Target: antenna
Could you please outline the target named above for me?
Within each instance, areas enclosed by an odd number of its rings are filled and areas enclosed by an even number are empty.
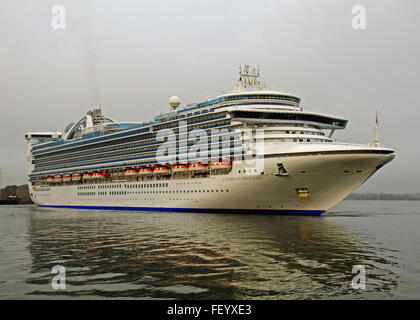
[[[237,81],[237,85],[234,91],[235,92],[239,92],[244,91],[247,87],[251,89],[258,89],[262,90],[264,87],[258,79],[260,76],[260,71],[259,64],[257,68],[256,68],[248,64],[244,64],[239,66],[239,80]]]

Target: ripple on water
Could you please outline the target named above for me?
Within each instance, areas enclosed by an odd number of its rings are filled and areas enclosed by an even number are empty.
[[[414,274],[419,266],[410,262],[416,260],[412,252],[402,257],[407,242],[395,237],[395,226],[389,207],[384,217],[380,215],[380,208],[372,207],[373,217],[366,208],[337,207],[322,217],[301,217],[262,215],[157,213],[102,211],[50,210],[30,206],[17,208],[17,214],[0,211],[0,232],[1,252],[0,277],[0,293],[2,298],[22,297],[81,298],[203,299],[315,299],[333,297],[382,297],[393,294],[401,282],[402,266]],[[358,264],[366,266],[368,275],[366,292],[355,292],[350,288],[352,266]],[[51,288],[52,267],[58,264],[66,267],[66,290],[58,291]],[[406,268],[407,262],[413,269]],[[380,223],[382,232],[377,227]]]

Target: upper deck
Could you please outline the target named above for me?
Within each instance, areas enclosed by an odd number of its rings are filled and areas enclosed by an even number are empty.
[[[189,104],[178,108],[180,102],[178,97],[170,103],[173,110],[155,116],[154,121],[142,122],[118,122],[103,115],[100,109],[90,111],[77,121],[67,125],[64,134],[58,133],[52,134],[32,133],[25,135],[30,145],[32,172],[40,175],[58,172],[82,171],[88,168],[98,168],[132,164],[152,164],[156,162],[156,151],[160,144],[156,137],[161,130],[172,130],[181,144],[183,138],[181,131],[189,133],[199,129],[209,133],[214,129],[228,129],[230,138],[237,137],[237,133],[246,128],[257,128],[265,130],[268,140],[283,142],[331,142],[333,130],[346,128],[347,119],[318,113],[304,111],[300,106],[300,97],[289,93],[267,90],[257,79],[260,72],[243,70],[233,92],[218,96],[214,99],[194,104]],[[242,148],[241,140],[235,140],[227,147]],[[325,137],[323,130],[331,130],[330,137]],[[189,152],[186,150],[180,150],[178,154]],[[226,133],[219,133],[220,137]],[[187,147],[192,144],[188,142]]]

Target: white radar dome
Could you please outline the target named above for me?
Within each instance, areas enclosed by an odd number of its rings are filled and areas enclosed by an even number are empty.
[[[176,96],[173,96],[169,98],[169,104],[172,108],[174,111],[180,104],[180,98]]]

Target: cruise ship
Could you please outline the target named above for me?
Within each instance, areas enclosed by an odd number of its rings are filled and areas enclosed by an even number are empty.
[[[170,98],[168,111],[147,122],[118,122],[104,115],[101,109],[91,110],[79,120],[68,125],[63,132],[30,132],[26,134],[29,187],[30,195],[35,204],[46,207],[87,209],[157,211],[295,214],[319,215],[338,203],[362,184],[384,165],[394,158],[394,151],[380,146],[378,139],[366,145],[335,142],[334,131],[345,129],[349,120],[340,117],[303,110],[299,96],[288,93],[270,90],[261,83],[259,69],[246,64],[241,67],[234,91],[199,103],[182,105],[176,95]]]

